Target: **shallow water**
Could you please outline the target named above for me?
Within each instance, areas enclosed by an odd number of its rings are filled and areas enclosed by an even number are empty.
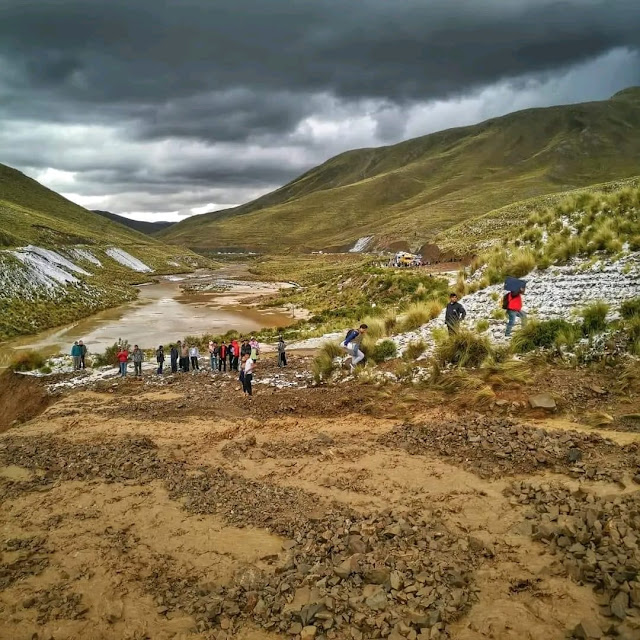
[[[127,339],[131,345],[137,344],[144,349],[170,343],[189,335],[200,335],[206,333],[223,333],[232,329],[242,332],[250,332],[265,327],[286,326],[294,321],[288,314],[271,310],[263,310],[244,304],[240,304],[239,300],[258,293],[262,294],[277,288],[258,283],[241,286],[236,290],[219,293],[183,294],[177,278],[164,279],[158,284],[139,285],[140,294],[137,300],[96,314],[88,318],[58,328],[0,343],[0,367],[6,367],[18,350],[32,349],[40,351],[46,356],[69,352],[74,341],[82,339],[88,347],[89,352],[99,353],[119,339]]]

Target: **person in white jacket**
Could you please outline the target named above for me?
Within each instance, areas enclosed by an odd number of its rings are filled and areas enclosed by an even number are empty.
[[[192,370],[199,370],[199,365],[198,361],[199,357],[199,351],[197,346],[192,346],[189,351],[190,358],[191,362],[191,366]]]

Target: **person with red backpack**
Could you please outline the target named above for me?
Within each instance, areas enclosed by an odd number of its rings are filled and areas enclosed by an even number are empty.
[[[369,325],[362,323],[358,330],[354,329],[350,329],[347,333],[345,339],[341,344],[341,346],[351,353],[351,359],[350,368],[352,372],[357,364],[359,364],[365,357],[364,353],[361,351],[360,347]]]
[[[522,288],[515,291],[509,291],[503,298],[502,308],[506,310],[508,318],[505,335],[509,337],[516,322],[516,318],[520,318],[522,327],[526,325],[526,314],[522,309],[522,296],[524,293],[524,289]]]

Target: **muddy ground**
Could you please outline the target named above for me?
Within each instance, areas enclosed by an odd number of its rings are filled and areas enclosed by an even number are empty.
[[[295,356],[277,386],[257,384],[254,399],[244,399],[233,376],[188,375],[107,381],[47,396],[42,381],[3,378],[0,404],[12,426],[0,436],[0,639],[283,639],[455,638],[461,640],[596,637],[640,638],[640,437],[636,419],[640,398],[615,391],[613,375],[543,370],[527,388],[515,387],[501,393],[502,403],[477,411],[433,389],[399,385],[369,386],[353,381],[327,387],[308,387],[309,357]],[[527,409],[527,396],[546,389],[560,399],[557,412]],[[588,427],[584,417],[595,411],[609,412],[614,420],[605,427]],[[257,376],[274,378],[275,368],[268,359]],[[27,413],[19,415],[20,397]]]

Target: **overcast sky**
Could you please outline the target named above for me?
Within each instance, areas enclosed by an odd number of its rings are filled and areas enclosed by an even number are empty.
[[[640,85],[640,0],[132,0],[0,0],[0,161],[20,169],[82,205],[148,220],[169,220],[243,203],[280,185],[343,150],[387,144],[449,127],[468,124],[526,107],[605,99],[625,86]]]

